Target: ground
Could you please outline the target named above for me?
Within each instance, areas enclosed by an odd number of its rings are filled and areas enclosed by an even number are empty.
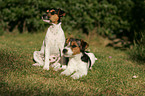
[[[138,62],[133,61],[135,60],[130,59],[130,55],[128,54],[128,50],[124,51],[114,49],[109,47],[105,47],[107,40],[93,33],[88,36],[83,35],[77,32],[71,33],[72,38],[72,36],[86,40],[89,44],[89,50],[95,54],[98,59],[91,70],[89,70],[88,75],[81,78],[77,80],[73,80],[72,78],[65,76],[60,76],[60,71],[55,71],[51,68],[49,71],[45,70],[41,67],[32,66],[33,62],[33,52],[40,49],[43,40],[45,36],[45,33],[27,34],[29,33],[19,34],[6,34],[0,37],[0,80],[1,78],[0,85],[0,92],[1,96],[12,95],[42,95],[46,96],[51,95],[55,96],[60,95],[58,96],[67,95],[80,95],[78,96],[85,95],[89,96],[92,95],[98,95],[105,96],[120,95],[141,96],[145,95],[145,64],[141,64]],[[66,37],[70,37],[70,34],[66,34],[65,33]],[[133,78],[134,75],[137,78]]]

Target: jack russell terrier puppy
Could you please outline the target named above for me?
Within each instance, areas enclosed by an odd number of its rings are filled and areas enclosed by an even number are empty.
[[[65,75],[67,76],[71,75],[72,78],[74,79],[78,79],[83,76],[86,75],[87,75],[88,69],[90,68],[91,70],[91,68],[97,59],[93,53],[88,53],[84,50],[90,45],[84,41],[80,39],[69,38],[67,39],[66,40],[65,48],[63,50],[63,54],[65,57],[69,57],[69,59],[68,64],[66,68],[61,74],[61,75]],[[73,75],[70,74],[74,73]]]
[[[44,66],[43,69],[49,70],[50,62],[51,56],[57,56],[55,57],[62,55],[62,51],[64,47],[65,41],[65,37],[64,32],[61,27],[61,23],[60,20],[64,15],[65,17],[65,12],[60,9],[49,9],[51,10],[47,10],[47,14],[43,15],[42,20],[43,18],[43,21],[48,23],[51,24],[47,31],[45,38],[43,41],[43,43],[40,51],[35,51],[33,55],[34,57],[35,63],[36,61],[36,63],[32,65],[34,66]]]

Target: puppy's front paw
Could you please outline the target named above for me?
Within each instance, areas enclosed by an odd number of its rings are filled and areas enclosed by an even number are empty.
[[[49,67],[45,67],[44,65],[43,69],[45,70],[49,70]]]
[[[71,77],[74,79],[79,79],[80,75],[76,73],[74,73]]]
[[[31,66],[40,66],[40,64],[38,63],[36,63]]]
[[[66,69],[68,67],[66,65],[62,65],[61,69]]]
[[[43,64],[36,63],[31,66],[43,66]]]
[[[59,63],[55,64],[56,65],[52,68],[56,71],[57,71],[61,69],[60,66],[61,66],[60,63]]]
[[[60,75],[65,75],[66,73],[64,70],[63,73],[62,71]]]
[[[71,73],[67,71],[63,71],[63,73],[62,71],[60,75],[64,75],[68,76],[72,74]]]
[[[61,66],[61,64],[59,63],[55,63],[51,65],[51,67],[56,68]]]
[[[45,70],[49,70],[49,62],[46,61],[43,68]],[[47,63],[46,64],[46,62],[47,62]]]
[[[87,75],[87,73],[82,73],[84,74],[78,72],[74,73],[71,77],[74,79],[78,79],[82,77],[83,76]]]

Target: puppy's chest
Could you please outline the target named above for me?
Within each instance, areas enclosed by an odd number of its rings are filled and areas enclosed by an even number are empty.
[[[62,30],[60,26],[50,26],[47,31],[45,39],[49,40],[49,42],[56,43],[60,41],[60,37],[61,39],[63,34],[62,31]]]
[[[85,62],[82,61],[81,58],[77,58],[76,60],[76,58],[72,58],[69,63],[70,64],[72,65],[70,66],[76,66],[77,67],[83,65]]]
[[[53,36],[55,37],[61,32],[58,32],[62,30],[57,26],[56,27],[54,26],[50,26],[48,30],[49,30],[49,36]]]
[[[47,36],[52,39],[58,38],[61,33],[61,28],[53,26],[50,26],[47,33]]]
[[[90,60],[88,55],[86,54],[79,54],[75,57],[70,59],[69,65],[70,64],[72,66],[76,66],[76,67],[80,66],[84,66],[84,65],[88,64],[88,63]]]

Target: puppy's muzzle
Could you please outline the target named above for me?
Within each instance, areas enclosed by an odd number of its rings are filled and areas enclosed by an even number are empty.
[[[65,54],[69,51],[67,49],[63,49],[63,53]]]
[[[49,20],[49,16],[48,18],[47,14],[45,14],[42,16],[44,20]]]

